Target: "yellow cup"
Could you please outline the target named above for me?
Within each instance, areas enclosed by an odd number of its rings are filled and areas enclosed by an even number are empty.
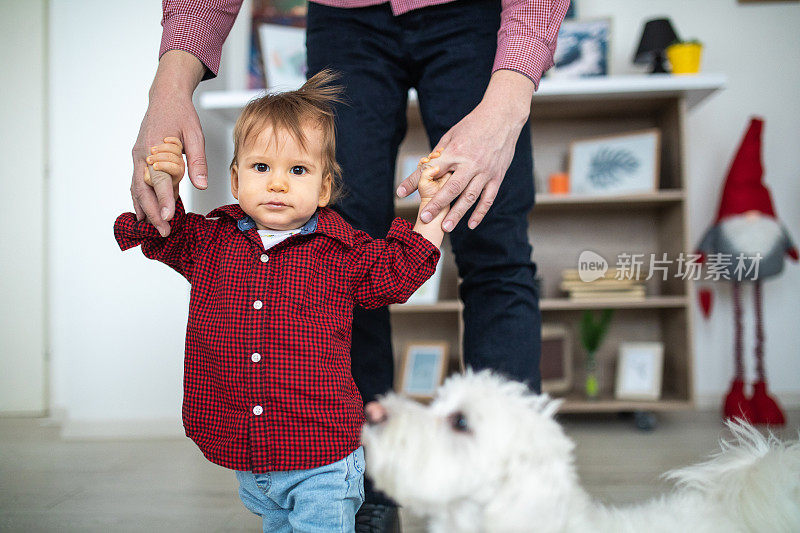
[[[699,72],[702,50],[702,45],[698,43],[679,43],[668,46],[666,50],[667,57],[672,67],[672,74],[694,74]]]

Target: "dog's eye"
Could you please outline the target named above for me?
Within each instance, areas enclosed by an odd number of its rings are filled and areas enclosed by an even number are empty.
[[[465,415],[461,412],[457,412],[449,415],[449,421],[451,426],[455,431],[464,432],[469,432],[470,430]]]

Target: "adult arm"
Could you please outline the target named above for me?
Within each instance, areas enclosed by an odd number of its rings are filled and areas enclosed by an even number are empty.
[[[446,133],[434,148],[443,154],[437,162],[443,172],[454,172],[445,187],[430,201],[420,217],[425,222],[431,221],[444,207],[456,200],[442,224],[444,231],[451,231],[471,206],[478,202],[469,220],[469,227],[473,228],[479,224],[491,206],[512,159],[519,134],[529,115],[532,96],[544,71],[552,66],[558,32],[570,0],[503,0],[500,28],[493,72],[483,98],[477,107]],[[401,198],[417,189],[419,173],[418,169],[402,182],[397,192]]]
[[[149,148],[169,136],[179,137],[185,147],[190,181],[199,189],[207,188],[207,170],[202,129],[191,98],[194,91],[201,80],[216,76],[220,61],[222,45],[229,33],[242,2],[241,0],[220,0],[192,1],[164,0],[163,5],[163,28],[159,65],[149,93],[149,104],[132,151],[134,168],[131,187],[132,198],[137,220],[142,220],[146,217],[163,237],[170,233],[169,221],[175,213],[175,199],[170,182],[166,179],[154,181],[153,188],[144,183],[145,158],[149,153]]]

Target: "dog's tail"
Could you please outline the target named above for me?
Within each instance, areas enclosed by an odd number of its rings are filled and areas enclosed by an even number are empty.
[[[725,422],[735,439],[731,442],[721,441],[721,450],[706,462],[665,473],[665,477],[674,481],[679,486],[704,492],[708,500],[720,503],[732,519],[746,527],[748,531],[795,532],[800,531],[800,441],[789,444],[783,443],[771,433],[766,437],[745,421],[738,419]]]

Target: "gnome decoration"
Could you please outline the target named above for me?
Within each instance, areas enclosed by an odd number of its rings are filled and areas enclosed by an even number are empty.
[[[761,142],[763,119],[753,117],[729,170],[721,197],[718,214],[714,224],[706,233],[697,249],[701,259],[711,269],[733,283],[733,291],[735,322],[735,376],[723,407],[724,418],[744,418],[756,424],[785,425],[785,417],[779,405],[767,392],[763,356],[764,335],[763,331],[761,285],[762,280],[776,275],[783,270],[785,254],[798,261],[798,251],[786,230],[776,217],[769,191],[762,181]],[[756,377],[751,398],[746,395],[742,348],[742,314],[741,295],[744,284],[753,285],[756,326],[755,337]],[[701,289],[698,294],[705,319],[710,315],[712,304],[710,289]]]

